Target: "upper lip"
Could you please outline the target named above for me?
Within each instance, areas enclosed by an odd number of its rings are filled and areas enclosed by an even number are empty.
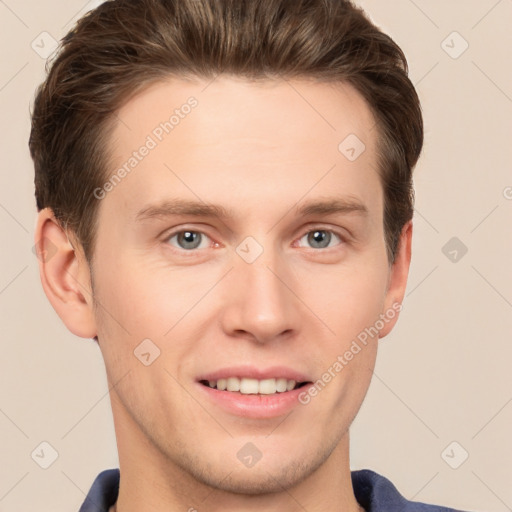
[[[226,379],[230,377],[247,378],[251,378],[259,380],[274,378],[284,378],[288,380],[293,380],[297,382],[308,382],[311,380],[304,374],[286,366],[272,366],[264,369],[253,366],[245,365],[239,366],[227,367],[203,374],[198,377],[198,381],[206,380],[209,381],[216,381],[220,379]]]

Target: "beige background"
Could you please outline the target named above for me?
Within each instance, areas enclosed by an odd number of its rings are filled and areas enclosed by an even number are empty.
[[[408,290],[401,319],[392,336],[382,341],[375,376],[363,408],[352,429],[352,469],[371,468],[390,478],[406,498],[470,510],[500,512],[512,509],[512,380],[510,366],[512,358],[512,234],[512,145],[511,0],[361,0],[371,17],[402,46],[410,62],[411,77],[421,95],[426,125],[425,150],[416,171],[417,204],[413,261]],[[76,338],[65,329],[44,296],[40,285],[36,258],[32,252],[35,215],[32,166],[28,155],[29,107],[36,85],[42,80],[45,61],[31,46],[44,53],[52,38],[61,39],[77,17],[98,3],[81,0],[1,0],[0,5],[0,74],[1,148],[0,222],[2,237],[0,288],[1,324],[0,419],[0,511],[77,511],[94,477],[102,469],[117,466],[116,447],[102,359],[94,342]],[[47,469],[42,469],[30,455],[45,440],[58,452],[58,459]],[[456,246],[441,249],[454,236],[469,249],[464,256]],[[462,461],[466,451],[470,457],[457,469],[451,468]],[[458,57],[467,40],[469,47]]]

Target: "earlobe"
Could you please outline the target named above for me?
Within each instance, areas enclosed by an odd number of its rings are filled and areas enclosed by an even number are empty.
[[[89,267],[78,243],[75,249],[69,240],[66,232],[56,219],[51,209],[45,208],[38,214],[35,231],[35,251],[39,261],[39,267],[41,282],[45,293],[56,312],[67,327],[73,334],[85,338],[92,338],[96,336],[96,325],[94,316],[91,284]]]
[[[395,259],[390,269],[388,284],[384,306],[384,311],[382,312],[388,320],[383,328],[380,332],[379,337],[382,338],[389,334],[396,323],[401,310],[407,284],[411,255],[413,225],[412,220],[404,225],[401,232],[399,244]]]

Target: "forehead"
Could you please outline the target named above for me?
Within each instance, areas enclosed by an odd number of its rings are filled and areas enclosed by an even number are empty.
[[[101,207],[123,212],[132,219],[141,205],[178,196],[212,203],[235,202],[242,206],[261,206],[261,200],[298,201],[308,190],[322,195],[338,192],[371,200],[372,195],[378,206],[379,182],[377,173],[375,121],[368,105],[354,88],[346,84],[331,84],[300,80],[272,80],[252,82],[240,78],[221,76],[212,81],[189,81],[174,79],[154,84],[128,101],[117,113],[117,121],[110,135],[111,163],[107,177],[123,169],[121,181],[116,179]]]
[[[171,120],[175,127],[185,119],[192,109],[196,139],[186,136],[179,142],[186,142],[187,146],[221,142],[226,145],[244,137],[257,137],[271,145],[278,134],[285,135],[306,136],[308,141],[312,135],[318,134],[315,141],[329,133],[337,138],[350,130],[365,139],[365,143],[371,144],[369,131],[373,131],[374,119],[365,100],[351,85],[343,83],[324,83],[308,80],[267,80],[251,81],[238,77],[222,75],[210,81],[203,80],[189,81],[174,79],[153,84],[129,100],[117,113],[116,135],[123,135],[125,140],[149,133],[161,123]],[[186,104],[193,97],[198,106],[189,110]],[[183,128],[172,133],[178,139]],[[172,119],[174,113],[178,118]]]

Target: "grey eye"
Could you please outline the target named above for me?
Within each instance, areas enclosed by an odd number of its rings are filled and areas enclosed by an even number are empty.
[[[325,248],[329,246],[332,238],[332,233],[328,231],[324,230],[315,230],[307,233],[307,240],[311,247],[316,248]]]
[[[176,246],[181,249],[190,250],[198,248],[200,246],[203,239],[203,234],[199,232],[186,230],[175,234],[168,238],[172,245]],[[175,239],[176,243],[172,244],[171,240]]]
[[[343,238],[338,234],[336,232],[329,229],[313,229],[303,235],[300,239],[300,247],[309,247],[315,249],[324,249],[338,245],[343,243]]]

